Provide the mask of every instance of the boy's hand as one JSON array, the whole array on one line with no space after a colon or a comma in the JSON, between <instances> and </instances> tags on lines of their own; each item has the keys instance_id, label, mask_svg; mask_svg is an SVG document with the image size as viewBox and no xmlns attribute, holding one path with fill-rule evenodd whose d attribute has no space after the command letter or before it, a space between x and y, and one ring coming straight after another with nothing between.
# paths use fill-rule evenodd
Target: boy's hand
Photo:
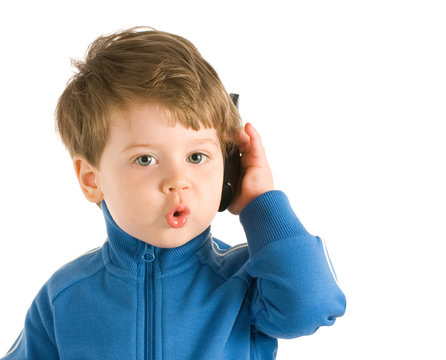
<instances>
[{"instance_id":1,"label":"boy's hand","mask_svg":"<svg viewBox=\"0 0 446 360\"><path fill-rule=\"evenodd\" d=\"M272 173L266 158L266 154L262 144L261 138L253 126L249 122L240 131L235 141L242 155L241 159L242 171L242 178L238 193L228 208L229 211L234 214L239 214L244 207L252 200L256 197L266 192L273 190L273 180Z\"/></svg>"}]
</instances>

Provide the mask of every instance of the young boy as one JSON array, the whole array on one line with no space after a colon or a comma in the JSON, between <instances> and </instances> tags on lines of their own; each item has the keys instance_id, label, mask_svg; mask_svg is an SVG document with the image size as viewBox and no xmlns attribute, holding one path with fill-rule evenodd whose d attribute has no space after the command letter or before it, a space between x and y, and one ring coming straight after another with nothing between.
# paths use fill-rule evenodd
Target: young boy
<instances>
[{"instance_id":1,"label":"young boy","mask_svg":"<svg viewBox=\"0 0 446 360\"><path fill-rule=\"evenodd\" d=\"M277 350L277 338L290 338L311 334L320 326L332 324L345 311L345 298L338 286L322 240L308 233L294 214L284 193L274 190L272 176L259 135L251 124L241 127L239 114L214 70L201 56L193 45L182 37L159 31L135 28L97 39L90 47L85 61L76 64L79 71L71 80L59 100L57 110L57 126L62 139L70 153L81 189L88 200L99 205L103 211L108 237L103 246L80 257L57 271L43 287L29 309L23 331L4 359L83 359L139 359L194 360L275 359ZM241 151L242 177L238 191L228 209L239 216L247 237L247 244L231 247L211 236L210 224L221 204L226 150L232 142Z\"/></svg>"}]
</instances>

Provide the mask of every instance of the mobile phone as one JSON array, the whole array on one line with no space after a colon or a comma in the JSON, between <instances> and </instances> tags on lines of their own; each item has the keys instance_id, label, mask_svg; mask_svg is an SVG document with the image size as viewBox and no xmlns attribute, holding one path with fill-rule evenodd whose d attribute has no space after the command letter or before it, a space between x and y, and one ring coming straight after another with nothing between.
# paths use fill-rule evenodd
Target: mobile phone
<instances>
[{"instance_id":1,"label":"mobile phone","mask_svg":"<svg viewBox=\"0 0 446 360\"><path fill-rule=\"evenodd\" d=\"M227 153L224 164L224 175L221 199L220 205L218 211L221 212L227 209L237 193L238 188L240 184L241 170L241 155L239 150L236 145L232 144L228 144L226 151ZM236 107L238 108L238 103L239 95L231 93L230 96Z\"/></svg>"}]
</instances>

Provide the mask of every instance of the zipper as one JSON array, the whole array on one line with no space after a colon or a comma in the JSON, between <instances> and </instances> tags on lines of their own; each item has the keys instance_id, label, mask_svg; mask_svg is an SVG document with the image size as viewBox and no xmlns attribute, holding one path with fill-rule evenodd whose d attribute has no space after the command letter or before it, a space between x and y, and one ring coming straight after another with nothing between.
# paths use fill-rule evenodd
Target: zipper
<instances>
[{"instance_id":1,"label":"zipper","mask_svg":"<svg viewBox=\"0 0 446 360\"><path fill-rule=\"evenodd\" d=\"M143 258L145 262L145 329L144 333L145 339L145 347L144 356L145 360L154 360L154 288L153 284L154 276L154 265L155 255L153 246L146 245L146 249Z\"/></svg>"}]
</instances>

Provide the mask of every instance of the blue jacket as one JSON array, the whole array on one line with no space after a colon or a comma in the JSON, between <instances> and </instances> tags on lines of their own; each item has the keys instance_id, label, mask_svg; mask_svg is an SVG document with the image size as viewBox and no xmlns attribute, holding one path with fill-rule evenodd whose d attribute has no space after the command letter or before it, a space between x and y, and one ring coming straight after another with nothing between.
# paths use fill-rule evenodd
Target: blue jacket
<instances>
[{"instance_id":1,"label":"blue jacket","mask_svg":"<svg viewBox=\"0 0 446 360\"><path fill-rule=\"evenodd\" d=\"M27 314L24 329L4 360L51 360L55 359L72 360L146 360L153 359L176 360L189 359L193 360L274 359L277 351L277 338L291 338L314 333L320 326L330 325L345 312L345 298L338 286L324 245L320 238L310 235L295 216L285 195L278 190L263 194L252 201L241 211L240 218L249 243L231 247L212 237L209 228L183 246L170 249L156 248L131 236L117 226L103 201L102 206L106 223L108 239L103 246L84 255L59 269L42 288L33 302Z\"/></svg>"}]
</instances>

